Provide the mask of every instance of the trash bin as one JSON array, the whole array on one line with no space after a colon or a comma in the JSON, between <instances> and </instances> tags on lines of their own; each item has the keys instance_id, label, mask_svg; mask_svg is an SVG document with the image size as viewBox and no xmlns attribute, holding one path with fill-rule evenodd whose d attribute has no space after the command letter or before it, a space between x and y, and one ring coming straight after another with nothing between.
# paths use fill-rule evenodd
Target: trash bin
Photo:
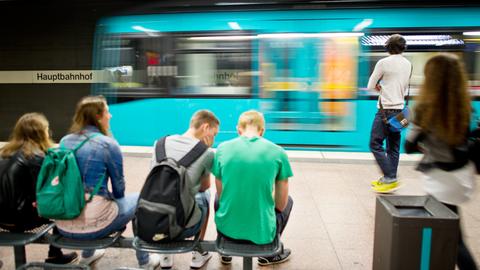
<instances>
[{"instance_id":1,"label":"trash bin","mask_svg":"<svg viewBox=\"0 0 480 270\"><path fill-rule=\"evenodd\" d=\"M459 219L457 215L440 202L430 196L378 196L376 202L375 226L374 237L373 270L440 270L445 269L454 270L455 266L459 233Z\"/></svg>"}]
</instances>

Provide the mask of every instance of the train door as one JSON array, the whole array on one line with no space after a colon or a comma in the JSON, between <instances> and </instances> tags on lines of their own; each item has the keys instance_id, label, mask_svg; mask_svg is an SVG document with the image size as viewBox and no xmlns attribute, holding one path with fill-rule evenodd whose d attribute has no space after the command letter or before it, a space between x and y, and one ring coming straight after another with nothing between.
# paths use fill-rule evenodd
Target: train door
<instances>
[{"instance_id":1,"label":"train door","mask_svg":"<svg viewBox=\"0 0 480 270\"><path fill-rule=\"evenodd\" d=\"M286 146L292 146L299 145L306 146L310 145L316 148L335 147L346 149L356 147L354 137L356 133L356 105L358 57L360 47L358 33L320 33L316 34L276 34L260 35L259 48L260 89L262 99L261 106L266 118L270 137Z\"/></svg>"}]
</instances>

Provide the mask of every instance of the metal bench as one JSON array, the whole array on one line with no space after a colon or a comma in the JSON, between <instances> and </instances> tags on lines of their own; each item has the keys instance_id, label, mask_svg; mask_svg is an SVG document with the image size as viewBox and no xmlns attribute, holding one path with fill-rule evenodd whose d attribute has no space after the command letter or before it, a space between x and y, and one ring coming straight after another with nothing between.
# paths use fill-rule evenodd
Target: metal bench
<instances>
[{"instance_id":1,"label":"metal bench","mask_svg":"<svg viewBox=\"0 0 480 270\"><path fill-rule=\"evenodd\" d=\"M12 232L5 230L0 229L0 246L13 246L14 250L15 263L15 267L18 268L26 264L26 258L25 245L38 241L47 234L48 231L52 229L55 225L52 223L50 223L22 233Z\"/></svg>"},{"instance_id":2,"label":"metal bench","mask_svg":"<svg viewBox=\"0 0 480 270\"><path fill-rule=\"evenodd\" d=\"M137 250L156 253L167 254L185 253L192 251L204 251L217 252L223 256L236 256L243 257L243 270L249 270L253 269L252 257L274 256L280 253L283 247L277 235L272 243L263 245L257 245L247 241L237 241L232 239L228 239L218 234L216 241L199 241L198 235L192 240L184 240L161 243L148 243L136 237L133 239L132 246Z\"/></svg>"},{"instance_id":3,"label":"metal bench","mask_svg":"<svg viewBox=\"0 0 480 270\"><path fill-rule=\"evenodd\" d=\"M95 240L80 240L67 238L57 234L45 234L54 226L50 223L48 229L44 229L40 236L28 241L28 243L33 242L47 244L49 243L59 248L76 249L99 249L111 247L122 248L133 248L137 250L155 253L169 254L184 253L195 251L204 251L217 252L223 256L236 256L243 257L243 270L249 270L253 269L252 257L256 257L273 256L278 254L282 251L283 247L278 235L271 244L257 245L247 241L238 241L224 237L219 235L215 241L200 241L197 234L193 239L153 244L143 241L137 237L131 238L125 238L121 236L123 231L118 231L107 237ZM15 253L16 268L23 266L21 269L89 269L88 266L82 265L54 265L50 268L48 264L32 263L25 265L25 250L23 245L23 253ZM19 240L15 240L19 242L4 244L6 238L2 238L0 232L0 245L14 246L27 244ZM39 241L39 237L46 235L46 239ZM17 261L23 260L23 263L17 264ZM9 237L13 237L9 233L5 233ZM122 268L126 270L131 268Z\"/></svg>"},{"instance_id":4,"label":"metal bench","mask_svg":"<svg viewBox=\"0 0 480 270\"><path fill-rule=\"evenodd\" d=\"M111 246L115 244L121 237L122 231L117 231L106 237L100 239L88 240L73 239L65 237L59 234L52 234L48 236L49 243L55 246L60 248L75 249L103 249Z\"/></svg>"},{"instance_id":5,"label":"metal bench","mask_svg":"<svg viewBox=\"0 0 480 270\"><path fill-rule=\"evenodd\" d=\"M278 234L275 238L272 243L268 244L259 245L252 243L248 241L238 241L224 237L223 235L219 234L215 242L215 247L217 252L223 256L238 256L243 257L243 270L251 270L253 267L252 257L265 257L274 256L282 252L283 246L279 239Z\"/></svg>"},{"instance_id":6,"label":"metal bench","mask_svg":"<svg viewBox=\"0 0 480 270\"><path fill-rule=\"evenodd\" d=\"M149 243L144 241L137 237L134 237L132 244L133 248L137 250L155 253L170 254L185 253L193 251L198 249L199 239L199 233L191 240L182 240L169 242Z\"/></svg>"},{"instance_id":7,"label":"metal bench","mask_svg":"<svg viewBox=\"0 0 480 270\"><path fill-rule=\"evenodd\" d=\"M100 239L90 240L70 239L72 238L65 237L59 234L52 234L48 236L49 243L59 248L76 249L84 250L85 249L102 249L117 245L117 247L120 247L119 241L124 238L121 237L123 230L121 231L117 231L106 237ZM127 241L122 247L131 247L131 241Z\"/></svg>"},{"instance_id":8,"label":"metal bench","mask_svg":"<svg viewBox=\"0 0 480 270\"><path fill-rule=\"evenodd\" d=\"M21 268L17 268L17 270L73 270L88 270L92 269L89 266L85 265L64 265L45 263L40 263L32 262L34 263L29 263L20 267Z\"/></svg>"}]
</instances>

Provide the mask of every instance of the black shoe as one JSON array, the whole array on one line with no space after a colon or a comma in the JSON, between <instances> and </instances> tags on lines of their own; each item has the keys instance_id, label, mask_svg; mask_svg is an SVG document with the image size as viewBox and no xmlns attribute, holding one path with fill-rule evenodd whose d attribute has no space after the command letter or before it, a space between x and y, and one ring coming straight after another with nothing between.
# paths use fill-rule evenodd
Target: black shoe
<instances>
[{"instance_id":1,"label":"black shoe","mask_svg":"<svg viewBox=\"0 0 480 270\"><path fill-rule=\"evenodd\" d=\"M225 265L230 265L232 261L232 257L230 256L221 256L221 263Z\"/></svg>"},{"instance_id":2,"label":"black shoe","mask_svg":"<svg viewBox=\"0 0 480 270\"><path fill-rule=\"evenodd\" d=\"M260 266L264 266L282 263L286 261L290 258L291 252L291 250L289 249L284 249L282 253L279 254L272 257L259 257L258 259L258 263Z\"/></svg>"},{"instance_id":3,"label":"black shoe","mask_svg":"<svg viewBox=\"0 0 480 270\"><path fill-rule=\"evenodd\" d=\"M52 257L48 257L45 261L46 263L59 264L70 264L75 262L78 258L78 256L76 252L70 252L72 253L63 254L59 256Z\"/></svg>"}]
</instances>

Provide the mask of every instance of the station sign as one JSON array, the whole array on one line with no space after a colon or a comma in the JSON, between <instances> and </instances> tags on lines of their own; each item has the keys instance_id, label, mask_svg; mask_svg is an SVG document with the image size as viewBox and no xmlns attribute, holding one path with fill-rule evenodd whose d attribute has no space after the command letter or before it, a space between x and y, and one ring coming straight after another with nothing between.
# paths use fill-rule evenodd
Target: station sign
<instances>
[{"instance_id":1,"label":"station sign","mask_svg":"<svg viewBox=\"0 0 480 270\"><path fill-rule=\"evenodd\" d=\"M83 83L107 83L111 82L111 77L108 71L102 70L49 70L45 71L0 71L0 84L60 84Z\"/></svg>"}]
</instances>

